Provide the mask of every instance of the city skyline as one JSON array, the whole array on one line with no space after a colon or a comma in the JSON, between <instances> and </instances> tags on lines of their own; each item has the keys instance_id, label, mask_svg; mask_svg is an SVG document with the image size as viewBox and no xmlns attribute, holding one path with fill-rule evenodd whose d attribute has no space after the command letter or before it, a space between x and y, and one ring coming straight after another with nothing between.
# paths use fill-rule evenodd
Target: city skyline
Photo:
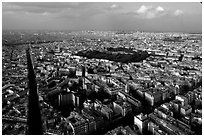
<instances>
[{"instance_id":1,"label":"city skyline","mask_svg":"<svg viewBox=\"0 0 204 137\"><path fill-rule=\"evenodd\" d=\"M4 30L8 29L15 30L23 29L25 30L29 29L34 30L125 30L142 31L165 32L177 32L198 33L202 33L202 5L198 2L157 2L144 2L146 3L138 2L54 2L56 3L50 2L30 2L24 3L20 2L16 3L10 2L2 2L2 29Z\"/></svg>"}]
</instances>

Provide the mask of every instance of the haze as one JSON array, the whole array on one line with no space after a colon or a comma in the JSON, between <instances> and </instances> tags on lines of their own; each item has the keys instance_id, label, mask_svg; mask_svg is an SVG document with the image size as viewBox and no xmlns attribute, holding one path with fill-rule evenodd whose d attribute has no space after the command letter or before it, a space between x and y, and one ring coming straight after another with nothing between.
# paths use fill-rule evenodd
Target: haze
<instances>
[{"instance_id":1,"label":"haze","mask_svg":"<svg viewBox=\"0 0 204 137\"><path fill-rule=\"evenodd\" d=\"M64 2L54 3L48 2L24 3L20 2L16 3L7 2L3 2L2 7L2 24L3 30L9 29L10 30L26 29L35 30L128 30L151 31L155 31L187 32L202 33L202 5L198 2L192 2L180 3L176 2L162 3L157 2L153 3L144 3L138 2L130 3L121 2L123 3L115 2L98 2L94 3L92 2L78 3Z\"/></svg>"}]
</instances>

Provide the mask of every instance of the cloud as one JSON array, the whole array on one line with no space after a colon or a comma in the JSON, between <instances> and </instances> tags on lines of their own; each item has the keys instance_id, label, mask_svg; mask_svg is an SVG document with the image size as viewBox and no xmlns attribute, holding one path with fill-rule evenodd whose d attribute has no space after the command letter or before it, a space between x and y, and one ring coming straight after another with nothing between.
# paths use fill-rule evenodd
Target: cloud
<instances>
[{"instance_id":1,"label":"cloud","mask_svg":"<svg viewBox=\"0 0 204 137\"><path fill-rule=\"evenodd\" d=\"M165 9L163 7L159 6L158 7L148 6L142 5L136 12L135 14L139 17L147 19L151 19L165 15Z\"/></svg>"},{"instance_id":2,"label":"cloud","mask_svg":"<svg viewBox=\"0 0 204 137\"><path fill-rule=\"evenodd\" d=\"M114 9L118 7L118 5L114 4L109 7L112 9Z\"/></svg>"},{"instance_id":3,"label":"cloud","mask_svg":"<svg viewBox=\"0 0 204 137\"><path fill-rule=\"evenodd\" d=\"M148 12L148 9L149 11L152 7L153 6L148 6L142 5L137 11L137 13L144 13Z\"/></svg>"},{"instance_id":4,"label":"cloud","mask_svg":"<svg viewBox=\"0 0 204 137\"><path fill-rule=\"evenodd\" d=\"M180 16L179 15L183 14L183 11L178 9L174 12L175 17L176 16Z\"/></svg>"},{"instance_id":5,"label":"cloud","mask_svg":"<svg viewBox=\"0 0 204 137\"><path fill-rule=\"evenodd\" d=\"M164 8L159 6L155 9L158 11L164 11Z\"/></svg>"},{"instance_id":6,"label":"cloud","mask_svg":"<svg viewBox=\"0 0 204 137\"><path fill-rule=\"evenodd\" d=\"M184 12L182 10L178 9L174 11L170 11L170 10L163 8L165 7L157 6L149 6L144 5L140 6L137 10L133 11L125 12L122 14L130 15L138 18L147 19L151 19L158 18L164 16L179 16L183 14Z\"/></svg>"},{"instance_id":7,"label":"cloud","mask_svg":"<svg viewBox=\"0 0 204 137\"><path fill-rule=\"evenodd\" d=\"M121 7L120 6L116 4L111 4L113 5L110 5L104 8L105 11L107 12L114 11L119 9L119 11Z\"/></svg>"}]
</instances>

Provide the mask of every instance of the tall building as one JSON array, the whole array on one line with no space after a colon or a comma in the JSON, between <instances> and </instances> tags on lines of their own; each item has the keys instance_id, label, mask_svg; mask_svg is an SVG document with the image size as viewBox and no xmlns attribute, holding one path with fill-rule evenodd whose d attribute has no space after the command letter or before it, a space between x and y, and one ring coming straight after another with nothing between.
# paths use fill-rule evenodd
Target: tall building
<instances>
[{"instance_id":1,"label":"tall building","mask_svg":"<svg viewBox=\"0 0 204 137\"><path fill-rule=\"evenodd\" d=\"M36 78L34 70L32 61L30 52L30 48L27 48L26 51L27 60L28 78L28 86L29 90L28 101L28 112L27 121L28 129L27 134L32 135L41 135L43 134L42 125L41 115L40 111L39 102L39 98L37 89L37 85Z\"/></svg>"}]
</instances>

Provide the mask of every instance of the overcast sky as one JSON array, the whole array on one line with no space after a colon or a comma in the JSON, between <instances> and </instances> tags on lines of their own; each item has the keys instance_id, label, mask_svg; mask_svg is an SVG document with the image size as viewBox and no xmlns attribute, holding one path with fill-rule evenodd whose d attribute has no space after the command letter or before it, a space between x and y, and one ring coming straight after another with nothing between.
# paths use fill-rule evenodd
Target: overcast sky
<instances>
[{"instance_id":1,"label":"overcast sky","mask_svg":"<svg viewBox=\"0 0 204 137\"><path fill-rule=\"evenodd\" d=\"M65 3L53 3L49 2L41 3L43 2L31 3L8 3L4 2L2 5L2 24L3 29L19 29L62 30L129 30L152 31L162 31L197 32L202 32L202 6L199 2L173 3L172 2L166 3L157 2L151 3L144 3L138 2L130 3L121 2L123 3L115 2L110 2L104 3L99 2L95 3L86 2L82 3L73 3L69 2Z\"/></svg>"}]
</instances>

